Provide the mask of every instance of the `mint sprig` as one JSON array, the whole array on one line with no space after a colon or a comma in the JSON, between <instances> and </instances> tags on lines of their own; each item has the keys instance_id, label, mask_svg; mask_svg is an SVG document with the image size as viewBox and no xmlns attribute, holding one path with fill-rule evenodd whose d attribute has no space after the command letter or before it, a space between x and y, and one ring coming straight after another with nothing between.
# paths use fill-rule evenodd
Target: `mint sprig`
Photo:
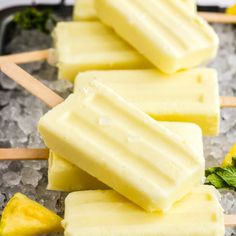
<instances>
[{"instance_id":1,"label":"mint sprig","mask_svg":"<svg viewBox=\"0 0 236 236\"><path fill-rule=\"evenodd\" d=\"M227 167L213 167L206 169L205 173L206 179L206 180L205 184L209 184L214 186L219 189L221 188L230 189L236 189L236 157L233 157L232 160L232 165L231 165Z\"/></svg>"},{"instance_id":2,"label":"mint sprig","mask_svg":"<svg viewBox=\"0 0 236 236\"><path fill-rule=\"evenodd\" d=\"M51 33L49 27L50 23L55 24L55 20L52 16L51 11L47 9L47 10L40 11L33 7L29 7L22 10L22 11L15 14L13 21L23 29L29 29L27 30L35 29L47 34Z\"/></svg>"}]
</instances>

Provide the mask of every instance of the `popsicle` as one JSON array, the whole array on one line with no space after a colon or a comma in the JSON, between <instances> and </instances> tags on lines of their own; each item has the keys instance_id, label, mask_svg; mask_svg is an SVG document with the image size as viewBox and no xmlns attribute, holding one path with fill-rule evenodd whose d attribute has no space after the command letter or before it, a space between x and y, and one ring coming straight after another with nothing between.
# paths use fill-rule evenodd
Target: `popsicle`
<instances>
[{"instance_id":1,"label":"popsicle","mask_svg":"<svg viewBox=\"0 0 236 236\"><path fill-rule=\"evenodd\" d=\"M190 9L191 9L195 12L197 12L197 7L196 0L182 0L182 2L186 4L189 8Z\"/></svg>"},{"instance_id":2,"label":"popsicle","mask_svg":"<svg viewBox=\"0 0 236 236\"><path fill-rule=\"evenodd\" d=\"M76 192L69 194L65 201L65 216L62 224L65 229L64 236L96 236L100 235L105 236L118 236L122 235L137 236L170 236L224 236L225 231L223 210L219 202L216 190L211 186L205 186L203 185L196 188L190 193L174 205L169 211L164 214L160 212L156 212L150 213L143 210L112 190L104 190L84 191Z\"/></svg>"},{"instance_id":3,"label":"popsicle","mask_svg":"<svg viewBox=\"0 0 236 236\"><path fill-rule=\"evenodd\" d=\"M203 156L190 148L185 141L126 101L107 87L93 80L89 86L85 88L79 93L70 95L63 103L57 106L42 117L39 122L39 130L47 147L62 156L70 162L76 165L107 185L111 187L148 211L153 211L159 209L165 210L171 207L173 203L182 197L187 193L196 185L200 183L204 174L204 160Z\"/></svg>"},{"instance_id":4,"label":"popsicle","mask_svg":"<svg viewBox=\"0 0 236 236\"><path fill-rule=\"evenodd\" d=\"M48 190L68 191L67 192L83 190L104 189L108 187L82 170L76 166L70 163L55 153L51 152L49 159L48 172ZM184 139L186 143L199 153L199 154L203 156L203 149L201 129L197 125L190 123L166 122L159 122L177 135Z\"/></svg>"},{"instance_id":5,"label":"popsicle","mask_svg":"<svg viewBox=\"0 0 236 236\"><path fill-rule=\"evenodd\" d=\"M75 191L84 190L107 189L109 188L104 184L81 169L67 161L63 158L56 154L51 151L50 154L48 162L48 184L47 189L50 190L54 190L70 192Z\"/></svg>"},{"instance_id":6,"label":"popsicle","mask_svg":"<svg viewBox=\"0 0 236 236\"><path fill-rule=\"evenodd\" d=\"M122 0L118 1L114 0L95 0L95 5L98 16L104 23L114 28L119 35L128 42L159 69L166 73L173 73L182 69L186 69L194 67L206 62L215 56L218 48L218 37L211 27L200 17L194 11L190 11L188 6L182 1L169 0L171 1L161 0L157 1L153 0L141 1L143 0Z\"/></svg>"},{"instance_id":7,"label":"popsicle","mask_svg":"<svg viewBox=\"0 0 236 236\"><path fill-rule=\"evenodd\" d=\"M58 67L58 78L73 81L76 75L80 72L90 70L95 70L124 69L147 68L152 68L154 67L147 59L142 56L128 44L113 32L113 30L98 21L94 21L92 22L62 22L58 23L53 32L52 35L54 43L54 49L45 50L15 54L11 55L0 56L0 63L8 61L18 63L24 63L47 59L50 64Z\"/></svg>"},{"instance_id":8,"label":"popsicle","mask_svg":"<svg viewBox=\"0 0 236 236\"><path fill-rule=\"evenodd\" d=\"M180 72L170 75L165 74L156 69L138 70L101 71L95 71L80 73L76 79L74 90L75 92L79 91L84 87L92 80L97 80L108 86L125 98L125 99L139 107L143 111L158 120L171 121L192 122L198 124L202 129L204 135L216 135L219 133L220 113L220 101L218 91L217 73L214 69L204 68L198 68Z\"/></svg>"},{"instance_id":9,"label":"popsicle","mask_svg":"<svg viewBox=\"0 0 236 236\"><path fill-rule=\"evenodd\" d=\"M107 189L108 187L81 169L67 161L62 157L55 153L54 154L51 150L50 154L47 149L26 149L28 148L18 149L20 148L15 149L11 148L12 149L0 149L0 160L33 160L48 159L48 189L51 190L65 191L67 192L83 190L103 189ZM191 123L165 122L159 122L177 135L183 138L189 146L190 146L200 154L203 155L203 151L202 136L201 129L196 125Z\"/></svg>"},{"instance_id":10,"label":"popsicle","mask_svg":"<svg viewBox=\"0 0 236 236\"><path fill-rule=\"evenodd\" d=\"M95 0L76 0L75 3L73 11L73 20L76 21L89 21L98 20L97 13L96 14L95 3L94 5ZM196 11L196 1L194 0L179 0L182 1L191 9L195 11Z\"/></svg>"},{"instance_id":11,"label":"popsicle","mask_svg":"<svg viewBox=\"0 0 236 236\"><path fill-rule=\"evenodd\" d=\"M14 63L7 62L1 64L1 71L38 97L53 109L48 112L40 119L38 128L47 147L107 185L148 211L163 210L169 209L174 203L185 195L201 182L204 175L204 157L186 144L185 140L172 132L117 94L108 87L96 81L92 81L88 87L82 89L80 93L71 94L63 103L63 99Z\"/></svg>"},{"instance_id":12,"label":"popsicle","mask_svg":"<svg viewBox=\"0 0 236 236\"><path fill-rule=\"evenodd\" d=\"M54 64L56 58L56 64L58 68L58 77L62 79L67 79L73 81L78 72L95 69L98 70L116 69L149 68L154 67L145 58L138 53L130 46L116 35L113 30L98 22L94 21L94 22L59 22L52 33L55 44L55 55L51 52L49 62L50 60Z\"/></svg>"},{"instance_id":13,"label":"popsicle","mask_svg":"<svg viewBox=\"0 0 236 236\"><path fill-rule=\"evenodd\" d=\"M89 21L98 20L97 13L96 15L96 10L94 4L94 0L76 0L75 3L73 11L73 20L76 21L84 21L82 20Z\"/></svg>"}]
</instances>

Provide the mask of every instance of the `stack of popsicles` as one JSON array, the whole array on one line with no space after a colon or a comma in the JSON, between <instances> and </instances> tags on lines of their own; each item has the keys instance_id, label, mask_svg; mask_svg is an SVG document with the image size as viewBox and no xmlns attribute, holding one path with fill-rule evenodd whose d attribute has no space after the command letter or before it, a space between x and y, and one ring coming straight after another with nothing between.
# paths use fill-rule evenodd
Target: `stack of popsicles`
<instances>
[{"instance_id":1,"label":"stack of popsicles","mask_svg":"<svg viewBox=\"0 0 236 236\"><path fill-rule=\"evenodd\" d=\"M218 46L218 39L212 28L197 15L192 1L177 0L106 0L84 1L78 0L78 9L74 15L77 20L88 20L85 22L59 23L54 32L55 46L59 71L59 77L73 81L78 72L87 71L79 74L75 81L75 92L41 118L39 125L39 130L46 145L51 150L49 161L49 189L54 190L72 191L81 190L69 195L66 200L64 227L66 236L94 235L126 235L223 236L224 232L223 212L218 201L216 190L212 187L203 185L205 169L202 142L202 130L205 135L216 135L219 131L219 110L220 106L216 71L208 68L194 68L213 58L216 54ZM69 37L72 43L67 43Z\"/></svg>"},{"instance_id":2,"label":"stack of popsicles","mask_svg":"<svg viewBox=\"0 0 236 236\"><path fill-rule=\"evenodd\" d=\"M61 78L73 79L77 72L94 69L103 71L92 71L79 74L76 80L74 93L42 117L39 123L39 130L46 144L51 150L49 165L49 189L66 191L87 190L73 193L67 196L64 222L65 234L69 236L88 235L174 235L183 236L224 235L224 227L223 212L217 199L215 188L202 185L204 177L204 162L201 129L207 135L217 135L219 127L219 98L216 72L212 69L204 68L194 68L214 57L218 46L217 36L209 25L199 17L187 1L143 0L96 0L94 1L78 1L79 10L74 15L78 20L97 20L90 22L60 23L54 32ZM64 43L71 36L71 44ZM113 68L121 70L111 71L104 71ZM97 17L103 22L98 22ZM196 123L185 123L189 121Z\"/></svg>"}]
</instances>

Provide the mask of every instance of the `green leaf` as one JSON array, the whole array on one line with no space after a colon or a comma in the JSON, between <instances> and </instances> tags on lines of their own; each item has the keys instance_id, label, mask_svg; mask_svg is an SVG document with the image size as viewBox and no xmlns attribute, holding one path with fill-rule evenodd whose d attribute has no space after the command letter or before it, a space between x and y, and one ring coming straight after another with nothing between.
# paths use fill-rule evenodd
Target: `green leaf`
<instances>
[{"instance_id":1,"label":"green leaf","mask_svg":"<svg viewBox=\"0 0 236 236\"><path fill-rule=\"evenodd\" d=\"M213 173L213 174L208 175L206 179L206 184L209 184L215 186L217 188L227 188L228 186L226 182L219 176L218 175Z\"/></svg>"},{"instance_id":2,"label":"green leaf","mask_svg":"<svg viewBox=\"0 0 236 236\"><path fill-rule=\"evenodd\" d=\"M236 167L236 157L232 157L232 166Z\"/></svg>"},{"instance_id":3,"label":"green leaf","mask_svg":"<svg viewBox=\"0 0 236 236\"><path fill-rule=\"evenodd\" d=\"M233 161L234 166L229 166L224 168L222 167L213 167L206 169L205 173L206 179L206 184L210 184L216 187L217 188L221 188L236 189L236 159L234 156Z\"/></svg>"},{"instance_id":4,"label":"green leaf","mask_svg":"<svg viewBox=\"0 0 236 236\"><path fill-rule=\"evenodd\" d=\"M14 22L22 28L25 29L35 29L48 34L49 32L50 34L49 26L49 22L51 22L53 24L57 23L56 22L52 16L51 13L51 11L49 10L40 11L32 7L28 8L26 8L20 12L16 13L14 17Z\"/></svg>"},{"instance_id":5,"label":"green leaf","mask_svg":"<svg viewBox=\"0 0 236 236\"><path fill-rule=\"evenodd\" d=\"M221 170L217 171L217 175L221 177L229 186L236 188L236 168L232 166L233 167L228 167Z\"/></svg>"},{"instance_id":6,"label":"green leaf","mask_svg":"<svg viewBox=\"0 0 236 236\"><path fill-rule=\"evenodd\" d=\"M217 168L220 168L218 167L211 167L205 170L205 175L206 177L210 175L211 174L216 172Z\"/></svg>"}]
</instances>

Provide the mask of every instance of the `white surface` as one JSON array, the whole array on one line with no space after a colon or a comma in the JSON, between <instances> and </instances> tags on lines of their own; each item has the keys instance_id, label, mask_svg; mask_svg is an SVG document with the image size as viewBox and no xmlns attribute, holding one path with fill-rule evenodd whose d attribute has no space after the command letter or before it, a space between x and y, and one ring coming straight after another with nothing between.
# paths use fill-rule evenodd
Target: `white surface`
<instances>
[{"instance_id":1,"label":"white surface","mask_svg":"<svg viewBox=\"0 0 236 236\"><path fill-rule=\"evenodd\" d=\"M62 1L58 0L37 0L33 1L36 2L38 4L58 4ZM74 0L65 0L65 4L68 5L73 5L74 4Z\"/></svg>"},{"instance_id":2,"label":"white surface","mask_svg":"<svg viewBox=\"0 0 236 236\"><path fill-rule=\"evenodd\" d=\"M60 0L33 0L31 1L37 4L52 4L52 5L60 3Z\"/></svg>"},{"instance_id":3,"label":"white surface","mask_svg":"<svg viewBox=\"0 0 236 236\"><path fill-rule=\"evenodd\" d=\"M22 1L16 0L7 0L9 1L4 0L0 0L0 10L2 10L6 8L12 7L20 5L31 5L32 1L30 0L20 0Z\"/></svg>"},{"instance_id":4,"label":"white surface","mask_svg":"<svg viewBox=\"0 0 236 236\"><path fill-rule=\"evenodd\" d=\"M73 5L75 1L76 0L66 0L66 5Z\"/></svg>"},{"instance_id":5,"label":"white surface","mask_svg":"<svg viewBox=\"0 0 236 236\"><path fill-rule=\"evenodd\" d=\"M217 5L221 7L227 7L231 5L236 3L236 0L197 0L197 3L200 5L210 6L211 5Z\"/></svg>"},{"instance_id":6,"label":"white surface","mask_svg":"<svg viewBox=\"0 0 236 236\"><path fill-rule=\"evenodd\" d=\"M55 4L59 4L60 2L60 0L6 0L0 0L0 11L4 9L16 6L32 5L33 3L40 4L50 4L54 5ZM67 5L72 5L74 4L74 0L66 0L65 3Z\"/></svg>"}]
</instances>

